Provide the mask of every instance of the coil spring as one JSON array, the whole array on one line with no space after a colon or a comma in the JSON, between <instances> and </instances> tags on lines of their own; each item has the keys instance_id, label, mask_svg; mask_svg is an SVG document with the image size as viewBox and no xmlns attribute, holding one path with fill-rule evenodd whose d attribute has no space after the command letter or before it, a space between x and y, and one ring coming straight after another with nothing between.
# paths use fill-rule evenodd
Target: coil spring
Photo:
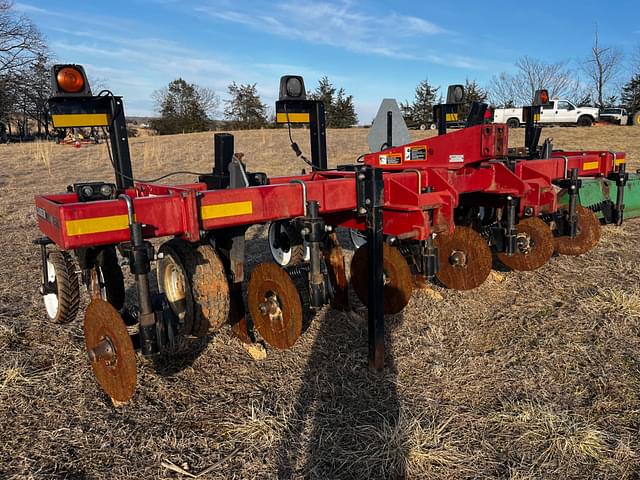
<instances>
[{"instance_id":1,"label":"coil spring","mask_svg":"<svg viewBox=\"0 0 640 480\"><path fill-rule=\"evenodd\" d=\"M603 201L592 205L586 207L586 208L591 210L595 213L599 212L602 210L603 204L607 201Z\"/></svg>"},{"instance_id":2,"label":"coil spring","mask_svg":"<svg viewBox=\"0 0 640 480\"><path fill-rule=\"evenodd\" d=\"M544 213L540 215L540 218L547 223L549 223L555 219L555 217L553 213Z\"/></svg>"},{"instance_id":3,"label":"coil spring","mask_svg":"<svg viewBox=\"0 0 640 480\"><path fill-rule=\"evenodd\" d=\"M487 241L491 241L493 233L492 230L492 226L490 225L481 228L478 233Z\"/></svg>"},{"instance_id":4,"label":"coil spring","mask_svg":"<svg viewBox=\"0 0 640 480\"><path fill-rule=\"evenodd\" d=\"M309 264L299 264L293 266L287 267L286 270L290 277L294 279L299 279L304 278L308 276L309 270Z\"/></svg>"},{"instance_id":5,"label":"coil spring","mask_svg":"<svg viewBox=\"0 0 640 480\"><path fill-rule=\"evenodd\" d=\"M403 256L406 257L411 257L413 256L413 252L410 246L406 245L400 245L398 248L398 249Z\"/></svg>"}]
</instances>

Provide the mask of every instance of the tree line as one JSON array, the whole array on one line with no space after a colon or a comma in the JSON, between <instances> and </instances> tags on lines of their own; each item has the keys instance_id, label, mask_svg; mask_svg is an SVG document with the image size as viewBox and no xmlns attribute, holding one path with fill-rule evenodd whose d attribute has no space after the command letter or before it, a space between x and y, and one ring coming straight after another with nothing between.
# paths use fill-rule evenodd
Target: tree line
<instances>
[{"instance_id":1,"label":"tree line","mask_svg":"<svg viewBox=\"0 0 640 480\"><path fill-rule=\"evenodd\" d=\"M170 134L202 131L222 123L226 129L257 129L275 125L275 117L269 114L269 107L263 103L257 90L257 84L239 84L232 82L228 87L228 99L224 101L224 121L210 119L220 107L220 98L212 90L186 82L183 78L178 78L162 89L155 92L153 96L160 117L152 120L150 126L160 134ZM356 125L358 121L352 95L347 95L344 88L336 88L326 76L319 80L317 88L313 91L308 92L308 98L323 101L325 108L326 124L328 128L348 128Z\"/></svg>"},{"instance_id":2,"label":"tree line","mask_svg":"<svg viewBox=\"0 0 640 480\"><path fill-rule=\"evenodd\" d=\"M495 107L514 107L531 104L536 90L546 88L551 96L566 99L579 106L593 106L603 108L615 106L626 107L631 113L640 110L640 44L631 56L628 70L624 68L625 57L621 48L602 44L596 27L593 44L588 55L573 64L568 61L545 61L525 55L516 61L512 72L504 72L494 75L484 88L474 79L465 79L466 100L461 109L461 118L465 117L473 101L486 102ZM273 123L273 118L269 118L267 106L262 103L256 89L256 84L239 85L232 83L228 88L229 100L225 100L224 118L230 128L262 128ZM347 95L344 89L334 87L327 77L322 77L314 91L308 93L309 98L325 101L328 128L347 128L356 124L358 120L353 103L353 95ZM401 102L400 106L408 126L417 127L433 124L433 106L442 102L443 96L439 86L432 85L427 78L417 84L413 100ZM165 103L160 102L158 110L163 117L155 123L159 126L164 121ZM204 119L184 123L183 131L192 131L185 125L203 125ZM174 129L165 133L175 133Z\"/></svg>"}]
</instances>

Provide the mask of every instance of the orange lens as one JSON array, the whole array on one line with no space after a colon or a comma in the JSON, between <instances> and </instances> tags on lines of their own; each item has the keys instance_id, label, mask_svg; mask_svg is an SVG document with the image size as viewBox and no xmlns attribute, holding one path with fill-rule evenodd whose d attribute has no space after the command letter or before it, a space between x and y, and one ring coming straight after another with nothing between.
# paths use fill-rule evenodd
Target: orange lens
<instances>
[{"instance_id":1,"label":"orange lens","mask_svg":"<svg viewBox=\"0 0 640 480\"><path fill-rule=\"evenodd\" d=\"M546 90L542 90L540 93L540 100L542 104L547 104L549 100L548 91Z\"/></svg>"},{"instance_id":2,"label":"orange lens","mask_svg":"<svg viewBox=\"0 0 640 480\"><path fill-rule=\"evenodd\" d=\"M77 93L82 91L85 85L84 77L80 71L71 67L65 67L58 71L56 79L58 85L64 92L71 93Z\"/></svg>"}]
</instances>

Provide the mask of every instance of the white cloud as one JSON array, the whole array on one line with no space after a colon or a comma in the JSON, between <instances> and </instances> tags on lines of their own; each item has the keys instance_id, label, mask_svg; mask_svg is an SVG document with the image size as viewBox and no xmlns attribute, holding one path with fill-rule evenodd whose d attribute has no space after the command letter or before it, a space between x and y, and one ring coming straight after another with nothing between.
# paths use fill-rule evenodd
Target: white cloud
<instances>
[{"instance_id":1,"label":"white cloud","mask_svg":"<svg viewBox=\"0 0 640 480\"><path fill-rule=\"evenodd\" d=\"M364 13L353 7L350 1L328 2L317 2L303 1L268 4L268 8L255 7L251 13L247 13L222 7L200 6L195 8L198 13L205 13L214 19L240 24L255 30L286 38L339 48L357 53L377 55L397 59L430 60L426 56L415 51L415 42L424 36L449 35L453 33L423 18L392 13L379 17ZM256 14L255 11L269 11L269 15Z\"/></svg>"}]
</instances>

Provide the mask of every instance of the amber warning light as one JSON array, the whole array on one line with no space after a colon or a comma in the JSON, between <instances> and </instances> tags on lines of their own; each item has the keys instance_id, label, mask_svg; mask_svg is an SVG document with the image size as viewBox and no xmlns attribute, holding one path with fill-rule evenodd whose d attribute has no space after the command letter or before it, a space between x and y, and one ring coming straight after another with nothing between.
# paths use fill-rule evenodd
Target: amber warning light
<instances>
[{"instance_id":1,"label":"amber warning light","mask_svg":"<svg viewBox=\"0 0 640 480\"><path fill-rule=\"evenodd\" d=\"M536 90L535 94L534 95L534 100L533 104L534 106L545 105L549 103L549 95L548 90L544 89L540 89L542 90Z\"/></svg>"},{"instance_id":2,"label":"amber warning light","mask_svg":"<svg viewBox=\"0 0 640 480\"><path fill-rule=\"evenodd\" d=\"M83 75L78 69L71 67L66 67L57 72L57 82L61 90L70 93L77 93L83 90L85 83Z\"/></svg>"}]
</instances>

